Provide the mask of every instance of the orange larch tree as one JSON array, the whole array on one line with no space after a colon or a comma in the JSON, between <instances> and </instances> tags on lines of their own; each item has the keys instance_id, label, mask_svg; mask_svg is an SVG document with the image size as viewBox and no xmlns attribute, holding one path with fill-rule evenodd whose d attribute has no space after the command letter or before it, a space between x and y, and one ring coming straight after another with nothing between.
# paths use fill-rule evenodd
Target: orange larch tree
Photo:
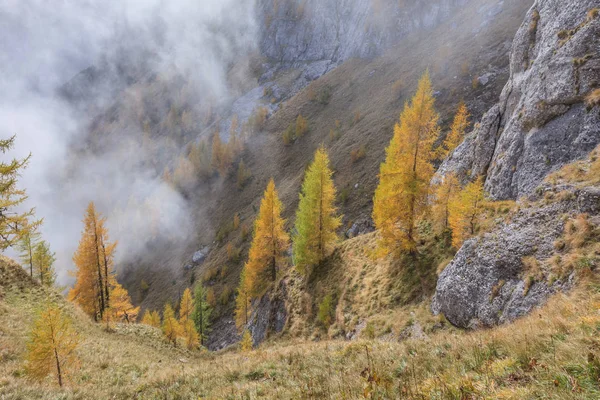
<instances>
[{"instance_id":1,"label":"orange larch tree","mask_svg":"<svg viewBox=\"0 0 600 400\"><path fill-rule=\"evenodd\" d=\"M483 177L480 176L474 181L467 184L453 199L449 204L449 224L452 230L452 243L455 248L459 248L467 238L474 236L480 223L480 218L485 208L485 201Z\"/></svg>"},{"instance_id":2,"label":"orange larch tree","mask_svg":"<svg viewBox=\"0 0 600 400\"><path fill-rule=\"evenodd\" d=\"M88 205L84 219L84 227L78 248L73 257L76 268L75 274L76 280L74 286L69 292L68 299L78 304L89 315L97 321L104 320L109 323L111 318L119 320L135 319L139 310L132 306L127 291L118 284L114 270L114 255L117 243L109 240L106 220L97 212L93 202ZM112 297L115 290L118 296L116 305L112 308ZM112 309L107 315L107 310Z\"/></svg>"},{"instance_id":3,"label":"orange larch tree","mask_svg":"<svg viewBox=\"0 0 600 400\"><path fill-rule=\"evenodd\" d=\"M458 109L453 121L450 132L447 135L443 143L442 147L443 151L442 155L445 157L450 153L461 143L466 132L469 126L469 113L465 103L461 101L459 105Z\"/></svg>"},{"instance_id":4,"label":"orange larch tree","mask_svg":"<svg viewBox=\"0 0 600 400\"><path fill-rule=\"evenodd\" d=\"M286 263L286 252L289 247L289 237L284 228L285 222L281 215L283 208L282 204L278 196L274 181L272 178L268 184L262 199L258 216L255 222L253 238L245 268L247 274L246 278L252 296L257 296L262 292L268 282L275 282L277 275L277 271Z\"/></svg>"},{"instance_id":5,"label":"orange larch tree","mask_svg":"<svg viewBox=\"0 0 600 400\"><path fill-rule=\"evenodd\" d=\"M180 314L180 321L182 324L191 318L192 313L194 309L194 300L192 297L191 290L188 288L186 288L182 296L180 303L179 316Z\"/></svg>"},{"instance_id":6,"label":"orange larch tree","mask_svg":"<svg viewBox=\"0 0 600 400\"><path fill-rule=\"evenodd\" d=\"M237 290L236 298L235 319L238 330L242 331L247 326L249 318L251 305L251 291L246 277L247 273L246 267L244 267L240 276L240 281Z\"/></svg>"},{"instance_id":7,"label":"orange larch tree","mask_svg":"<svg viewBox=\"0 0 600 400\"><path fill-rule=\"evenodd\" d=\"M440 133L438 123L439 117L434 108L433 88L427 71L420 80L417 91L410 103L406 103L398 124L394 128L394 135L386 151L386 161L381 164L379 178L380 182L375 192L374 200L373 217L376 227L382 232L381 248L386 250L403 249L413 253L416 249L417 236L416 224L427 208L429 184L434 172L433 163L436 157L433 146Z\"/></svg>"},{"instance_id":8,"label":"orange larch tree","mask_svg":"<svg viewBox=\"0 0 600 400\"><path fill-rule=\"evenodd\" d=\"M460 191L461 187L455 173L448 173L443 179L434 189L434 195L432 211L433 224L437 232L441 233L447 230L449 226L450 205Z\"/></svg>"},{"instance_id":9,"label":"orange larch tree","mask_svg":"<svg viewBox=\"0 0 600 400\"><path fill-rule=\"evenodd\" d=\"M177 344L177 338L181 336L183 332L181 325L177 319L175 318L175 314L170 304L166 303L163 314L163 322L162 327L163 333L168 340L175 345Z\"/></svg>"}]
</instances>

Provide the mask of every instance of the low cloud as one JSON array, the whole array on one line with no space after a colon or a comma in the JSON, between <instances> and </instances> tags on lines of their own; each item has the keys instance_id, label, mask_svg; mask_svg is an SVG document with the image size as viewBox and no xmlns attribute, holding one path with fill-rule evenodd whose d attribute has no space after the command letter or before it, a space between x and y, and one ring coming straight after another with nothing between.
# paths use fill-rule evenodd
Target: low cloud
<instances>
[{"instance_id":1,"label":"low cloud","mask_svg":"<svg viewBox=\"0 0 600 400\"><path fill-rule=\"evenodd\" d=\"M120 80L122 69L149 74L184 77L198 98L208 98L216 102L224 102L231 98L226 76L229 66L239 55L252 50L256 42L256 30L254 0L207 0L202 2L187 0L126 0L115 2L80 0L4 0L0 6L0 65L4 66L0 79L0 137L17 134L16 149L8 155L22 157L31 152L33 157L20 182L29 195L28 205L36 207L38 217L44 218L43 235L57 253L59 282L68 283L68 270L72 268L71 258L80 236L83 214L89 201L95 201L99 209L108 219L111 238L119 241L118 259L123 262L143 251L148 243L160 236L176 241L193 237L190 205L178 192L162 181L148 164L148 156L134 138L144 133L134 124L120 123L118 132L112 132L113 137L101 151L84 147L93 116L89 113L111 104L114 95L131 83ZM92 100L95 108L76 108L56 95L59 89L88 66L100 66L109 74L105 84L97 87Z\"/></svg>"}]
</instances>

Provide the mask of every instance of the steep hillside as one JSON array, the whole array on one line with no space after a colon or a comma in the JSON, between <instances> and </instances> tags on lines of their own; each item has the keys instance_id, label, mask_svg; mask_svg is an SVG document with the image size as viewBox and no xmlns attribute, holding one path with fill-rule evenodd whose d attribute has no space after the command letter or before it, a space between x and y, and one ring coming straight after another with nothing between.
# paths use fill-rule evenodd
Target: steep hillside
<instances>
[{"instance_id":1,"label":"steep hillside","mask_svg":"<svg viewBox=\"0 0 600 400\"><path fill-rule=\"evenodd\" d=\"M104 220L91 203L86 214L80 245L72 260L78 267L77 282L67 299L51 280L55 258L45 241L32 246L35 223L17 220L0 236L6 249L14 235L28 251L31 271L0 255L0 399L462 399L600 399L600 61L599 57L600 13L596 0L260 0L244 4L257 12L258 30L250 17L238 36L225 29L229 19L207 24L224 42L215 44L228 68L225 87L212 92L204 77L184 73L174 65L156 67L167 38L156 34L157 46L144 47L128 29L123 45L62 87L59 95L79 114L88 134L71 143L71 152L59 174L65 183L89 160L98 186L124 188L99 194L115 206ZM3 223L27 192L13 189L28 159L3 165ZM444 142L457 109L463 102L469 110L469 127L452 146ZM60 365L62 341L54 332L66 332L77 362ZM107 229L122 228L134 241L113 244ZM157 188L167 194L153 203L143 196ZM100 171L113 161L116 174ZM247 42L258 33L256 49ZM308 167L317 148L319 161ZM14 138L0 146L10 151ZM158 29L169 29L165 18Z\"/></svg>"},{"instance_id":2,"label":"steep hillside","mask_svg":"<svg viewBox=\"0 0 600 400\"><path fill-rule=\"evenodd\" d=\"M196 203L198 243L180 263L180 268L160 271L161 263L172 265L159 250L151 260L140 260L124 280L132 293L138 292L142 278L151 286L141 305L148 308L159 308L166 301L176 298L193 279L200 279L207 274L214 277L206 280L218 299L223 298L224 305L217 301L218 313L227 317L222 322L231 328L232 295L242 263L227 261L225 246L230 242L241 251L239 260L244 260L248 242L243 240L241 230L229 233L213 244L219 231L226 233L235 213L239 213L243 223L250 226L256 214L259 199L269 178L274 176L285 207L284 215L291 224L297 203L297 195L304 169L318 145L324 142L330 154L335 172L335 182L342 198L339 207L344 216L344 232L357 222L368 228L372 206L371 201L377 178L378 169L403 104L414 90L418 77L428 67L431 71L437 97L437 106L445 126L451 118L460 100L467 101L474 122L494 103L508 76L508 53L511 41L528 7L528 2L506 1L500 8L494 1L480 3L477 7L463 7L434 29L413 34L375 59L351 59L319 79L280 106L268 119L264 131L252 136L242 157L254 177L241 192L235 185L235 178L211 181L189 194L189 198ZM283 142L282 133L300 113L308 119L309 133L288 147ZM293 79L301 69L279 72L273 79L281 86ZM191 263L192 253L209 245L208 259L201 265ZM365 159L352 162L350 152L363 146L367 150ZM314 100L312 95L329 92L327 104ZM340 131L339 139L329 139L331 129ZM183 269L186 264L193 267L191 273Z\"/></svg>"},{"instance_id":3,"label":"steep hillside","mask_svg":"<svg viewBox=\"0 0 600 400\"><path fill-rule=\"evenodd\" d=\"M74 388L62 392L69 398L105 398L115 396L119 398L131 398L147 382L166 379L171 376L180 374L186 363L196 362L201 355L176 348L162 339L162 333L157 329L142 325L117 325L113 332L106 332L103 325L94 324L81 309L69 302L55 289L42 286L32 280L17 263L3 256L0 260L0 398L12 399L54 398L59 394L52 380L34 381L28 379L23 361L31 325L36 314L45 303L55 303L72 318L75 328L81 339L77 354L80 359L80 366L68 385Z\"/></svg>"},{"instance_id":4,"label":"steep hillside","mask_svg":"<svg viewBox=\"0 0 600 400\"><path fill-rule=\"evenodd\" d=\"M308 342L301 340L281 340L251 352L189 353L176 349L160 339L153 328L137 325L118 326L116 332L108 333L99 326L93 325L81 311L64 302L58 294L45 290L26 280L20 266L3 258L0 263L2 277L13 276L1 281L3 296L0 306L0 397L7 399L33 399L62 398L67 399L144 398L217 399L255 398L295 399L300 398L338 399L343 398L470 398L521 399L547 398L556 399L595 399L600 395L597 384L600 374L599 355L597 348L599 285L594 276L588 276L568 295L558 295L534 314L507 326L468 333L451 328L444 328L443 319L429 322L423 319L421 309L400 311L389 319L409 333L401 343L391 339L374 340L365 331L361 340ZM50 296L72 316L83 340L77 352L82 366L73 373L71 381L63 390L49 382L31 382L24 373L23 357L26 337L34 310Z\"/></svg>"}]
</instances>

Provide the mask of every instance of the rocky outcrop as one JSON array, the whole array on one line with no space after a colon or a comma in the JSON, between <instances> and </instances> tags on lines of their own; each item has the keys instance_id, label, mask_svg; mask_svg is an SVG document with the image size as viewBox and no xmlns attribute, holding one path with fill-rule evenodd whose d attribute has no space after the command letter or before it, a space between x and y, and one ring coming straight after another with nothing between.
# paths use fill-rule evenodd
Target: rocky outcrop
<instances>
[{"instance_id":1,"label":"rocky outcrop","mask_svg":"<svg viewBox=\"0 0 600 400\"><path fill-rule=\"evenodd\" d=\"M530 193L548 173L569 162L587 155L600 141L600 107L587 107L583 98L594 89L600 87L600 61L598 47L600 24L596 0L579 0L566 3L561 0L537 0L527 15L513 42L510 59L511 74L498 103L488 111L474 130L441 166L434 181L451 171L457 172L464 181L482 174L486 176L485 189L493 199L514 199Z\"/></svg>"},{"instance_id":2,"label":"rocky outcrop","mask_svg":"<svg viewBox=\"0 0 600 400\"><path fill-rule=\"evenodd\" d=\"M252 303L252 309L246 329L250 331L255 346L259 345L272 334L282 332L286 324L288 315L286 307L287 287L284 279L274 290L268 292ZM238 342L241 338L234 320L230 317L226 318L219 318L211 330L211 334L207 342L207 349L214 351L224 349Z\"/></svg>"},{"instance_id":3,"label":"rocky outcrop","mask_svg":"<svg viewBox=\"0 0 600 400\"><path fill-rule=\"evenodd\" d=\"M205 345L210 351L216 351L224 349L235 344L241 339L235 322L231 316L227 318L218 318L211 327L211 331Z\"/></svg>"},{"instance_id":4,"label":"rocky outcrop","mask_svg":"<svg viewBox=\"0 0 600 400\"><path fill-rule=\"evenodd\" d=\"M260 28L259 52L270 61L264 65L267 69L259 81L264 82L271 81L276 72L282 69L296 68L300 72L286 97L291 96L311 82L325 74L352 57L371 58L381 54L409 34L419 30L432 29L447 20L453 13L473 0L413 0L400 2L364 0L260 0L258 7L258 21ZM483 16L484 24L504 9L504 1L486 1L478 5L478 13Z\"/></svg>"},{"instance_id":5,"label":"rocky outcrop","mask_svg":"<svg viewBox=\"0 0 600 400\"><path fill-rule=\"evenodd\" d=\"M253 311L250 317L247 328L250 332L255 346L264 341L270 334L282 332L287 321L287 311L285 301L287 294L286 282L282 280L275 291L265 294L253 304Z\"/></svg>"},{"instance_id":6,"label":"rocky outcrop","mask_svg":"<svg viewBox=\"0 0 600 400\"><path fill-rule=\"evenodd\" d=\"M468 0L446 0L395 2L375 2L371 0L263 0L261 4L261 22L264 28L260 44L262 54L276 61L291 63L302 63L326 60L334 62L342 61L352 57L373 57L407 34L421 28L432 28L448 17L454 9L465 4Z\"/></svg>"},{"instance_id":7,"label":"rocky outcrop","mask_svg":"<svg viewBox=\"0 0 600 400\"><path fill-rule=\"evenodd\" d=\"M432 306L434 313L442 313L454 325L466 328L489 326L513 320L529 312L557 291L568 288L572 282L572 275L554 276L543 267L556 254L555 243L563 234L565 221L581 213L587 213L593 219L600 215L600 187L592 186L581 188L566 186L542 186L529 200L539 200L531 206L521 208L508 223L501 223L499 227L481 237L470 239L463 245L453 260L440 274ZM526 266L527 258L541 265L534 278ZM541 200L541 196L554 199L550 201Z\"/></svg>"}]
</instances>

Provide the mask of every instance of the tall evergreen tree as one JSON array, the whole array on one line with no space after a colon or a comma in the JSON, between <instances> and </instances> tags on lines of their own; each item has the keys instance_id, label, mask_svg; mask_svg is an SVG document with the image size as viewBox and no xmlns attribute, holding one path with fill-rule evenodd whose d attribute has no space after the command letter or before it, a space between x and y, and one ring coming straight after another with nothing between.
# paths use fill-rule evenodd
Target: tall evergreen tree
<instances>
[{"instance_id":1,"label":"tall evergreen tree","mask_svg":"<svg viewBox=\"0 0 600 400\"><path fill-rule=\"evenodd\" d=\"M281 216L283 207L276 190L274 180L270 179L262 199L258 216L255 222L253 238L245 268L247 274L246 279L253 297L260 295L268 283L276 281L277 271L286 263L286 252L289 246L289 237L284 228L285 222Z\"/></svg>"},{"instance_id":2,"label":"tall evergreen tree","mask_svg":"<svg viewBox=\"0 0 600 400\"><path fill-rule=\"evenodd\" d=\"M306 273L310 267L318 264L328 255L338 238L336 231L341 226L341 216L338 216L335 204L336 190L333 182L329 159L325 149L322 145L316 152L314 160L307 170L301 191L298 209L296 216L295 233L293 237L294 260L299 272Z\"/></svg>"},{"instance_id":3,"label":"tall evergreen tree","mask_svg":"<svg viewBox=\"0 0 600 400\"><path fill-rule=\"evenodd\" d=\"M56 275L53 265L56 259L47 242L42 239L35 247L33 255L33 264L35 268L37 276L38 276L42 285L51 286L55 283Z\"/></svg>"},{"instance_id":4,"label":"tall evergreen tree","mask_svg":"<svg viewBox=\"0 0 600 400\"><path fill-rule=\"evenodd\" d=\"M382 236L381 247L387 250L401 248L412 252L416 250L416 224L419 218L426 210L429 184L434 172L432 162L436 157L432 147L439 135L438 116L434 108L433 92L428 71L420 79L417 91L410 103L406 103L398 124L394 128L394 135L386 151L386 161L380 166L379 184L375 192L374 200L373 219Z\"/></svg>"},{"instance_id":5,"label":"tall evergreen tree","mask_svg":"<svg viewBox=\"0 0 600 400\"><path fill-rule=\"evenodd\" d=\"M203 285L200 283L196 285L194 292L194 307L191 316L198 334L200 345L203 346L210 332L210 321L212 309L206 298L206 291Z\"/></svg>"}]
</instances>

